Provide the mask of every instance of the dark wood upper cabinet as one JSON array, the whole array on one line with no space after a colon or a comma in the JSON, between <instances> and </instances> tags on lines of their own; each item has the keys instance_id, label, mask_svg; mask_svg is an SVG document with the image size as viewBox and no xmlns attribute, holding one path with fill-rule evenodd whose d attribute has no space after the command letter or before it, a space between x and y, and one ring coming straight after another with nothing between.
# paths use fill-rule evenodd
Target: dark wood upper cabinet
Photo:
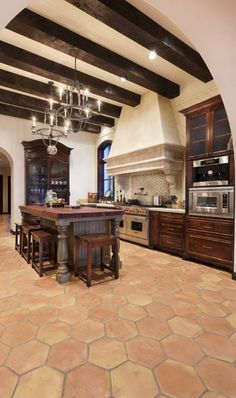
<instances>
[{"instance_id":1,"label":"dark wood upper cabinet","mask_svg":"<svg viewBox=\"0 0 236 398\"><path fill-rule=\"evenodd\" d=\"M22 144L24 146L25 154L25 204L44 204L45 200L46 191L50 189L57 193L57 197L64 199L66 204L69 204L69 164L71 148L67 147L59 142L57 145L58 153L53 156L48 155L46 147L41 139L31 141L23 141Z\"/></svg>"},{"instance_id":2,"label":"dark wood upper cabinet","mask_svg":"<svg viewBox=\"0 0 236 398\"><path fill-rule=\"evenodd\" d=\"M222 100L220 96L217 96L209 100L208 100L184 110L182 112L187 118L186 124L187 128L186 147L186 152L187 160L206 158L233 152L229 145L231 134L230 128L226 112Z\"/></svg>"}]
</instances>

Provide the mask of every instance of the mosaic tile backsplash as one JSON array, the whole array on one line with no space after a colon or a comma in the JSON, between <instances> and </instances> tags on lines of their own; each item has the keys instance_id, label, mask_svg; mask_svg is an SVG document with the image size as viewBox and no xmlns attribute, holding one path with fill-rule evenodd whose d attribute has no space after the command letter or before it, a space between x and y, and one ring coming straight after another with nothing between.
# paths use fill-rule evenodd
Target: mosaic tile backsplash
<instances>
[{"instance_id":1,"label":"mosaic tile backsplash","mask_svg":"<svg viewBox=\"0 0 236 398\"><path fill-rule=\"evenodd\" d=\"M147 205L152 205L153 195L162 195L165 201L170 194L170 189L164 173L160 172L151 172L153 173L136 174L129 176L116 177L115 183L116 189L118 192L125 196L126 199L138 199L140 202L140 204ZM140 195L140 188L143 188L142 194L143 192L147 195Z\"/></svg>"}]
</instances>

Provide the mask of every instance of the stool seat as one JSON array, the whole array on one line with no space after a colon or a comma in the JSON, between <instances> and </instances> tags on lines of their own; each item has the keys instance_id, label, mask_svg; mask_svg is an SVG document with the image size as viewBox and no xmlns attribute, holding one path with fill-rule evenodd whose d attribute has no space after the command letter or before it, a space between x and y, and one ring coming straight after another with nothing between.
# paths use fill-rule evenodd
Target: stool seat
<instances>
[{"instance_id":1,"label":"stool seat","mask_svg":"<svg viewBox=\"0 0 236 398\"><path fill-rule=\"evenodd\" d=\"M56 257L56 248L57 236L54 234L44 230L40 229L41 230L35 230L31 232L32 236L32 268L34 268L41 278L43 276L44 270L52 270L57 268ZM38 244L38 263L36 257L36 241ZM49 260L49 263L45 263L46 260Z\"/></svg>"},{"instance_id":2,"label":"stool seat","mask_svg":"<svg viewBox=\"0 0 236 398\"><path fill-rule=\"evenodd\" d=\"M78 275L81 279L86 281L89 288L91 286L92 272L92 249L99 247L101 248L101 262L100 267L102 272L104 269L109 270L109 275L115 276L117 280L119 277L118 250L118 239L115 235L107 234L100 233L98 234L90 234L79 236L75 236L75 264L78 271ZM108 247L109 245L112 249L112 261L107 265L103 263L102 254L102 247ZM80 265L80 247L86 247L86 274L82 273Z\"/></svg>"}]
</instances>

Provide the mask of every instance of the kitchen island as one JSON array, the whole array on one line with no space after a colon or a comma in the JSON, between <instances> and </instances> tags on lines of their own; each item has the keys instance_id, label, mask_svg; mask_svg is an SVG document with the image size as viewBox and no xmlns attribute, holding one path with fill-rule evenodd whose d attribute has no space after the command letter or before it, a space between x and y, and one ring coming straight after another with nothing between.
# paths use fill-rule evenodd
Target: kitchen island
<instances>
[{"instance_id":1,"label":"kitchen island","mask_svg":"<svg viewBox=\"0 0 236 398\"><path fill-rule=\"evenodd\" d=\"M119 235L119 224L122 218L123 210L85 207L77 208L68 207L60 208L56 207L52 208L36 205L24 205L19 206L22 216L22 222L27 223L31 216L40 218L40 224L42 228L51 228L58 232L58 239L57 258L58 266L56 279L60 283L65 283L70 280L71 274L69 268L73 270L75 269L74 258L74 236L95 233L111 233L118 237Z\"/></svg>"}]
</instances>

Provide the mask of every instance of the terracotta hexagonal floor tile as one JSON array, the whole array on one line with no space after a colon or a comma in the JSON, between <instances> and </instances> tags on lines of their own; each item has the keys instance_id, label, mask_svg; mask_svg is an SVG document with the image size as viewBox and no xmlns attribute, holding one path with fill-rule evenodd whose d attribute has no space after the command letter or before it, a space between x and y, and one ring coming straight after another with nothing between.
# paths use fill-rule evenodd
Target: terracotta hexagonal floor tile
<instances>
[{"instance_id":1,"label":"terracotta hexagonal floor tile","mask_svg":"<svg viewBox=\"0 0 236 398\"><path fill-rule=\"evenodd\" d=\"M3 398L8 398L12 397L15 387L17 383L18 378L13 372L6 368L2 368L4 367L0 368L0 381L1 379L0 386L0 397Z\"/></svg>"},{"instance_id":2,"label":"terracotta hexagonal floor tile","mask_svg":"<svg viewBox=\"0 0 236 398\"><path fill-rule=\"evenodd\" d=\"M77 306L68 307L64 309L62 309L60 314L59 317L60 320L66 322L70 324L75 324L82 320L87 319L88 315L88 309L79 305L75 305Z\"/></svg>"},{"instance_id":3,"label":"terracotta hexagonal floor tile","mask_svg":"<svg viewBox=\"0 0 236 398\"><path fill-rule=\"evenodd\" d=\"M202 312L203 312L212 316L223 317L225 317L229 312L226 307L218 303L203 302L198 305Z\"/></svg>"},{"instance_id":4,"label":"terracotta hexagonal floor tile","mask_svg":"<svg viewBox=\"0 0 236 398\"><path fill-rule=\"evenodd\" d=\"M80 340L84 342L89 343L102 337L105 335L104 326L101 322L93 320L88 319L80 322L73 327L71 331L71 336L76 339Z\"/></svg>"},{"instance_id":5,"label":"terracotta hexagonal floor tile","mask_svg":"<svg viewBox=\"0 0 236 398\"><path fill-rule=\"evenodd\" d=\"M221 292L217 292L205 290L201 291L199 292L201 293L199 293L203 299L209 302L219 303L223 303L225 299Z\"/></svg>"},{"instance_id":6,"label":"terracotta hexagonal floor tile","mask_svg":"<svg viewBox=\"0 0 236 398\"><path fill-rule=\"evenodd\" d=\"M34 370L22 376L21 377L15 392L14 397L17 398L33 398L51 397L56 398L61 398L62 394L62 391L64 375L58 371L54 369L45 366Z\"/></svg>"},{"instance_id":7,"label":"terracotta hexagonal floor tile","mask_svg":"<svg viewBox=\"0 0 236 398\"><path fill-rule=\"evenodd\" d=\"M129 303L138 305L143 306L152 303L152 301L153 301L151 296L147 294L141 293L133 293L127 296L127 298Z\"/></svg>"},{"instance_id":8,"label":"terracotta hexagonal floor tile","mask_svg":"<svg viewBox=\"0 0 236 398\"><path fill-rule=\"evenodd\" d=\"M66 398L103 398L108 398L111 396L109 382L109 375L107 371L103 369L97 367L91 364L85 364L71 372L67 375L63 397Z\"/></svg>"},{"instance_id":9,"label":"terracotta hexagonal floor tile","mask_svg":"<svg viewBox=\"0 0 236 398\"><path fill-rule=\"evenodd\" d=\"M129 359L132 361L147 367L153 368L163 361L166 357L166 356L160 343L157 341L150 338L146 338L138 336L126 344Z\"/></svg>"},{"instance_id":10,"label":"terracotta hexagonal floor tile","mask_svg":"<svg viewBox=\"0 0 236 398\"><path fill-rule=\"evenodd\" d=\"M121 341L125 341L134 337L138 334L138 331L136 326L134 322L123 319L117 318L118 319L111 320L107 322L105 326L106 334L109 337L116 338L116 339Z\"/></svg>"},{"instance_id":11,"label":"terracotta hexagonal floor tile","mask_svg":"<svg viewBox=\"0 0 236 398\"><path fill-rule=\"evenodd\" d=\"M38 332L37 337L40 341L44 342L50 345L52 345L57 343L68 338L69 337L71 328L68 324L61 322L53 322L55 323L51 323L41 326Z\"/></svg>"},{"instance_id":12,"label":"terracotta hexagonal floor tile","mask_svg":"<svg viewBox=\"0 0 236 398\"><path fill-rule=\"evenodd\" d=\"M89 294L85 294L78 298L78 304L79 306L90 307L96 306L100 304L101 304L102 299L101 296L93 294L87 293Z\"/></svg>"},{"instance_id":13,"label":"terracotta hexagonal floor tile","mask_svg":"<svg viewBox=\"0 0 236 398\"><path fill-rule=\"evenodd\" d=\"M155 373L160 387L162 392L172 397L185 398L198 398L202 394L205 389L199 377L193 368L187 365L177 362L170 360L168 360L155 369Z\"/></svg>"},{"instance_id":14,"label":"terracotta hexagonal floor tile","mask_svg":"<svg viewBox=\"0 0 236 398\"><path fill-rule=\"evenodd\" d=\"M60 295L52 297L48 300L48 305L49 305L53 307L63 308L68 307L75 305L76 301L75 297L71 295L67 294L62 294L64 295Z\"/></svg>"},{"instance_id":15,"label":"terracotta hexagonal floor tile","mask_svg":"<svg viewBox=\"0 0 236 398\"><path fill-rule=\"evenodd\" d=\"M118 365L127 360L126 350L125 349L124 344L115 340L106 337L101 339L90 344L89 349L89 362L107 369L111 369Z\"/></svg>"},{"instance_id":16,"label":"terracotta hexagonal floor tile","mask_svg":"<svg viewBox=\"0 0 236 398\"><path fill-rule=\"evenodd\" d=\"M29 320L33 323L38 324L38 325L47 323L54 322L56 321L59 313L59 311L58 309L46 307L42 307L34 310L30 312L29 316Z\"/></svg>"},{"instance_id":17,"label":"terracotta hexagonal floor tile","mask_svg":"<svg viewBox=\"0 0 236 398\"><path fill-rule=\"evenodd\" d=\"M204 355L204 354L195 341L185 336L177 335L172 334L168 337L162 341L163 346L168 357L171 359L184 363L188 365L193 365L199 361Z\"/></svg>"},{"instance_id":18,"label":"terracotta hexagonal floor tile","mask_svg":"<svg viewBox=\"0 0 236 398\"><path fill-rule=\"evenodd\" d=\"M226 320L231 324L229 325L233 325L231 326L236 329L236 314L230 314L230 315L226 317Z\"/></svg>"},{"instance_id":19,"label":"terracotta hexagonal floor tile","mask_svg":"<svg viewBox=\"0 0 236 398\"><path fill-rule=\"evenodd\" d=\"M24 308L15 308L10 310L2 312L0 315L0 324L7 326L20 322L27 320L28 314L28 310Z\"/></svg>"},{"instance_id":20,"label":"terracotta hexagonal floor tile","mask_svg":"<svg viewBox=\"0 0 236 398\"><path fill-rule=\"evenodd\" d=\"M124 296L112 293L112 294L103 295L105 296L102 299L103 303L105 303L113 306L114 307L118 307L122 305L127 303L127 298Z\"/></svg>"},{"instance_id":21,"label":"terracotta hexagonal floor tile","mask_svg":"<svg viewBox=\"0 0 236 398\"><path fill-rule=\"evenodd\" d=\"M222 394L223 395L230 398L235 398L236 394L236 368L232 365L219 360L209 358L205 358L197 365L196 369L209 390L212 390Z\"/></svg>"},{"instance_id":22,"label":"terracotta hexagonal floor tile","mask_svg":"<svg viewBox=\"0 0 236 398\"><path fill-rule=\"evenodd\" d=\"M227 338L219 335L205 333L205 334L201 335L197 340L198 343L207 355L213 357L227 361L232 362L236 361L236 348L232 342Z\"/></svg>"},{"instance_id":23,"label":"terracotta hexagonal floor tile","mask_svg":"<svg viewBox=\"0 0 236 398\"><path fill-rule=\"evenodd\" d=\"M168 336L171 332L167 322L165 320L147 316L147 317L139 321L138 321L137 325L140 333L142 336L149 337L160 340Z\"/></svg>"},{"instance_id":24,"label":"terracotta hexagonal floor tile","mask_svg":"<svg viewBox=\"0 0 236 398\"><path fill-rule=\"evenodd\" d=\"M191 318L194 319L199 317L202 313L198 307L195 304L178 300L174 305L173 303L172 308L176 314L187 318Z\"/></svg>"},{"instance_id":25,"label":"terracotta hexagonal floor tile","mask_svg":"<svg viewBox=\"0 0 236 398\"><path fill-rule=\"evenodd\" d=\"M0 367L5 361L5 360L7 357L10 350L10 347L2 343L0 343Z\"/></svg>"},{"instance_id":26,"label":"terracotta hexagonal floor tile","mask_svg":"<svg viewBox=\"0 0 236 398\"><path fill-rule=\"evenodd\" d=\"M105 321L109 320L113 318L117 315L116 312L116 311L113 306L104 304L102 304L95 307L89 309L89 317L96 319L96 320Z\"/></svg>"},{"instance_id":27,"label":"terracotta hexagonal floor tile","mask_svg":"<svg viewBox=\"0 0 236 398\"><path fill-rule=\"evenodd\" d=\"M11 352L7 360L6 365L12 369L16 372L20 374L27 372L33 369L41 366L45 364L47 358L49 347L46 345L35 340L30 341L19 346L14 348Z\"/></svg>"},{"instance_id":28,"label":"terracotta hexagonal floor tile","mask_svg":"<svg viewBox=\"0 0 236 398\"><path fill-rule=\"evenodd\" d=\"M230 338L232 342L236 345L236 331Z\"/></svg>"},{"instance_id":29,"label":"terracotta hexagonal floor tile","mask_svg":"<svg viewBox=\"0 0 236 398\"><path fill-rule=\"evenodd\" d=\"M215 392L209 391L208 391L204 394L203 394L201 398L224 398L226 397L222 395Z\"/></svg>"},{"instance_id":30,"label":"terracotta hexagonal floor tile","mask_svg":"<svg viewBox=\"0 0 236 398\"><path fill-rule=\"evenodd\" d=\"M153 302L145 307L147 312L150 316L159 318L168 319L169 319L176 315L175 314L173 310L170 306L161 303L155 302Z\"/></svg>"},{"instance_id":31,"label":"terracotta hexagonal floor tile","mask_svg":"<svg viewBox=\"0 0 236 398\"><path fill-rule=\"evenodd\" d=\"M58 343L51 347L48 358L47 364L62 371L67 372L87 361L87 344L77 341L73 339L69 339Z\"/></svg>"},{"instance_id":32,"label":"terracotta hexagonal floor tile","mask_svg":"<svg viewBox=\"0 0 236 398\"><path fill-rule=\"evenodd\" d=\"M142 307L132 304L126 304L122 306L121 306L118 311L120 317L134 322L139 320L143 318L147 315L145 311Z\"/></svg>"},{"instance_id":33,"label":"terracotta hexagonal floor tile","mask_svg":"<svg viewBox=\"0 0 236 398\"><path fill-rule=\"evenodd\" d=\"M202 328L195 322L189 319L182 317L177 316L168 321L169 324L174 333L184 335L182 336L191 337L195 337L197 336L202 332Z\"/></svg>"},{"instance_id":34,"label":"terracotta hexagonal floor tile","mask_svg":"<svg viewBox=\"0 0 236 398\"><path fill-rule=\"evenodd\" d=\"M5 329L2 334L1 339L2 342L12 346L16 346L28 341L35 337L38 328L34 325L28 322L22 322L5 328Z\"/></svg>"},{"instance_id":35,"label":"terracotta hexagonal floor tile","mask_svg":"<svg viewBox=\"0 0 236 398\"><path fill-rule=\"evenodd\" d=\"M231 334L232 333L234 329L232 325L225 319L220 317L215 317L208 315L204 315L197 320L197 321L200 326L208 332L227 336Z\"/></svg>"},{"instance_id":36,"label":"terracotta hexagonal floor tile","mask_svg":"<svg viewBox=\"0 0 236 398\"><path fill-rule=\"evenodd\" d=\"M113 394L116 398L153 398L158 394L158 389L151 370L139 365L135 364L131 362L126 362L126 363L111 371L112 390Z\"/></svg>"}]
</instances>

